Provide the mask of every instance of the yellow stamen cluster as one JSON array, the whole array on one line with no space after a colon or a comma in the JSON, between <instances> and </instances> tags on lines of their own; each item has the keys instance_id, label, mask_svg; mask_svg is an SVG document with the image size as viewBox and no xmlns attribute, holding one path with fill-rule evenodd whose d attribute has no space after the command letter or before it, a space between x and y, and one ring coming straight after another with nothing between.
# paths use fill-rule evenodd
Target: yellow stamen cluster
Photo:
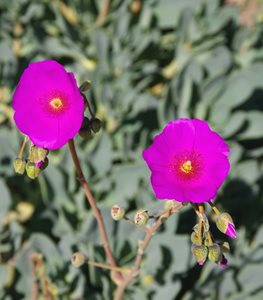
<instances>
[{"instance_id":1,"label":"yellow stamen cluster","mask_svg":"<svg viewBox=\"0 0 263 300\"><path fill-rule=\"evenodd\" d=\"M51 105L53 109L57 110L61 108L62 104L62 102L60 98L55 98L50 101L50 105Z\"/></svg>"},{"instance_id":2,"label":"yellow stamen cluster","mask_svg":"<svg viewBox=\"0 0 263 300\"><path fill-rule=\"evenodd\" d=\"M190 160L189 160L184 163L183 164L181 168L181 170L186 173L187 173L191 172L192 168L192 164Z\"/></svg>"}]
</instances>

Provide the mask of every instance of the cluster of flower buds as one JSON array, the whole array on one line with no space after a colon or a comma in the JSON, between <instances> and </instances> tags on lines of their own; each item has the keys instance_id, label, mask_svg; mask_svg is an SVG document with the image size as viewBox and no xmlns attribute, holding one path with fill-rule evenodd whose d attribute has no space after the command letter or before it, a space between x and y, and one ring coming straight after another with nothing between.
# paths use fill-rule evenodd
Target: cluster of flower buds
<instances>
[{"instance_id":1,"label":"cluster of flower buds","mask_svg":"<svg viewBox=\"0 0 263 300\"><path fill-rule=\"evenodd\" d=\"M84 93L86 91L90 88L91 83L90 81L86 81L79 86L79 90L84 100L85 106L86 109L87 107L91 116L91 119L87 118L89 117L84 117L81 128L80 129L78 133L84 139L86 139L92 136L92 132L95 134L99 132L102 126L102 121L95 117L95 116L92 111L88 100Z\"/></svg>"},{"instance_id":2,"label":"cluster of flower buds","mask_svg":"<svg viewBox=\"0 0 263 300\"><path fill-rule=\"evenodd\" d=\"M102 125L101 121L98 118L94 118L96 117L90 119L86 117L85 116L81 127L79 131L79 134L82 138L86 139L92 136L92 132L96 134L98 132L99 132L102 126Z\"/></svg>"},{"instance_id":3,"label":"cluster of flower buds","mask_svg":"<svg viewBox=\"0 0 263 300\"><path fill-rule=\"evenodd\" d=\"M192 246L192 253L195 259L199 265L203 265L207 259L215 263L222 268L225 268L227 265L227 260L223 254L226 253L230 250L228 242L220 243L216 243L211 235L209 223L204 211L202 204L201 206L201 212L197 209L195 209L197 213L199 219L199 223L194 226L194 230L191 236ZM213 210L216 215L215 221L218 229L225 234L232 238L236 238L235 226L231 217L229 214L224 212L222 213L216 208L214 204L209 203L212 207Z\"/></svg>"},{"instance_id":4,"label":"cluster of flower buds","mask_svg":"<svg viewBox=\"0 0 263 300\"><path fill-rule=\"evenodd\" d=\"M43 171L48 165L48 158L47 156L49 152L47 149L42 148L32 145L30 148L29 154L27 159L26 159L22 157L23 151L20 151L19 157L18 158L14 160L13 165L16 173L23 175L26 170L27 175L30 179L34 179L37 178L41 171ZM25 142L26 144L26 138L25 140L24 144Z\"/></svg>"}]
</instances>

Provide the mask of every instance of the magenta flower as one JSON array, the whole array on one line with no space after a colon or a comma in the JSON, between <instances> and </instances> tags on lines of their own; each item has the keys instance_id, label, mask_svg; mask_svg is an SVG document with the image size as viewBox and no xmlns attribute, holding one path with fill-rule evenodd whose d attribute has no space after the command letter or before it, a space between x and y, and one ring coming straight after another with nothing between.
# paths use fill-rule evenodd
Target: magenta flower
<instances>
[{"instance_id":1,"label":"magenta flower","mask_svg":"<svg viewBox=\"0 0 263 300\"><path fill-rule=\"evenodd\" d=\"M216 197L217 191L223 182L229 172L230 166L228 159L229 149L227 145L219 135L211 130L206 122L201 120L195 119L191 120L187 119L180 119L167 124L162 133L155 137L153 144L147 149L143 151L143 157L147 163L152 173L151 178L152 185L157 198L162 199L174 199L181 202L195 202L199 203L209 201Z\"/></svg>"},{"instance_id":2,"label":"magenta flower","mask_svg":"<svg viewBox=\"0 0 263 300\"><path fill-rule=\"evenodd\" d=\"M75 79L73 73L67 73L65 69L58 62L51 60L47 60L41 62L31 63L22 75L14 94L13 108L15 109L14 119L19 130L30 138L34 145L52 150L60 148L76 135L80 128L83 120L84 108L84 102L79 90Z\"/></svg>"}]
</instances>

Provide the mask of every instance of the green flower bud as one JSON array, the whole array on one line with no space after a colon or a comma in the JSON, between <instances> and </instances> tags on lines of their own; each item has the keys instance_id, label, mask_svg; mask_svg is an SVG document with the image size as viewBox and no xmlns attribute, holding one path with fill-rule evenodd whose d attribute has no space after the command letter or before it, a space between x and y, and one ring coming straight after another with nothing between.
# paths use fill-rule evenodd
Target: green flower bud
<instances>
[{"instance_id":1,"label":"green flower bud","mask_svg":"<svg viewBox=\"0 0 263 300\"><path fill-rule=\"evenodd\" d=\"M86 117L84 117L84 119L82 123L82 125L78 133L79 133L79 134L82 138L86 139L90 137L92 133L91 130L91 125L90 120Z\"/></svg>"},{"instance_id":2,"label":"green flower bud","mask_svg":"<svg viewBox=\"0 0 263 300\"><path fill-rule=\"evenodd\" d=\"M40 169L41 171L45 170L48 166L49 165L49 161L47 157L46 157L42 164L41 163Z\"/></svg>"},{"instance_id":3,"label":"green flower bud","mask_svg":"<svg viewBox=\"0 0 263 300\"><path fill-rule=\"evenodd\" d=\"M23 174L24 174L26 166L26 161L24 159L18 158L15 161L14 159L13 165L15 172L22 175Z\"/></svg>"},{"instance_id":4,"label":"green flower bud","mask_svg":"<svg viewBox=\"0 0 263 300\"><path fill-rule=\"evenodd\" d=\"M119 221L119 220L123 219L124 215L125 215L125 211L124 208L120 207L122 206L117 205L113 205L111 209L111 216L115 221Z\"/></svg>"},{"instance_id":5,"label":"green flower bud","mask_svg":"<svg viewBox=\"0 0 263 300\"><path fill-rule=\"evenodd\" d=\"M206 246L202 245L198 245L194 244L193 246L192 244L192 253L195 259L199 265L203 265L205 262L207 258L208 252L208 248Z\"/></svg>"},{"instance_id":6,"label":"green flower bud","mask_svg":"<svg viewBox=\"0 0 263 300\"><path fill-rule=\"evenodd\" d=\"M232 238L236 238L236 233L234 223L231 217L228 213L224 212L218 215L216 221L216 225L219 230Z\"/></svg>"},{"instance_id":7,"label":"green flower bud","mask_svg":"<svg viewBox=\"0 0 263 300\"><path fill-rule=\"evenodd\" d=\"M220 243L221 249L223 253L227 253L230 252L230 246L228 242L222 242L224 243Z\"/></svg>"},{"instance_id":8,"label":"green flower bud","mask_svg":"<svg viewBox=\"0 0 263 300\"><path fill-rule=\"evenodd\" d=\"M213 245L208 247L208 256L209 260L215 262L215 263L219 263L221 261L222 257L222 252L221 247L217 244L213 244Z\"/></svg>"},{"instance_id":9,"label":"green flower bud","mask_svg":"<svg viewBox=\"0 0 263 300\"><path fill-rule=\"evenodd\" d=\"M80 252L76 252L72 255L71 260L71 262L73 266L78 268L79 267L83 265L87 260L86 256L82 253Z\"/></svg>"},{"instance_id":10,"label":"green flower bud","mask_svg":"<svg viewBox=\"0 0 263 300\"><path fill-rule=\"evenodd\" d=\"M88 90L91 84L91 81L88 80L86 81L81 84L79 88L80 92L83 92Z\"/></svg>"},{"instance_id":11,"label":"green flower bud","mask_svg":"<svg viewBox=\"0 0 263 300\"><path fill-rule=\"evenodd\" d=\"M166 201L165 201L164 205L164 209L167 210L171 210L173 212L179 211L183 206L183 204L175 200L168 200Z\"/></svg>"},{"instance_id":12,"label":"green flower bud","mask_svg":"<svg viewBox=\"0 0 263 300\"><path fill-rule=\"evenodd\" d=\"M99 132L102 126L102 122L97 118L93 119L91 121L91 128L94 133L95 133Z\"/></svg>"},{"instance_id":13,"label":"green flower bud","mask_svg":"<svg viewBox=\"0 0 263 300\"><path fill-rule=\"evenodd\" d=\"M149 216L148 211L143 209L144 210L140 210L136 212L134 219L134 223L137 225L142 226L146 225L149 219Z\"/></svg>"},{"instance_id":14,"label":"green flower bud","mask_svg":"<svg viewBox=\"0 0 263 300\"><path fill-rule=\"evenodd\" d=\"M210 242L208 238L205 238L204 240L204 244L205 246L209 246L210 244Z\"/></svg>"},{"instance_id":15,"label":"green flower bud","mask_svg":"<svg viewBox=\"0 0 263 300\"><path fill-rule=\"evenodd\" d=\"M36 167L35 163L29 162L27 162L26 166L26 170L27 174L30 179L34 179L37 178L40 173L41 170L40 169Z\"/></svg>"},{"instance_id":16,"label":"green flower bud","mask_svg":"<svg viewBox=\"0 0 263 300\"><path fill-rule=\"evenodd\" d=\"M198 236L196 232L192 232L191 236L191 240L193 244L198 244Z\"/></svg>"},{"instance_id":17,"label":"green flower bud","mask_svg":"<svg viewBox=\"0 0 263 300\"><path fill-rule=\"evenodd\" d=\"M40 148L41 147L32 146L30 150L30 154L29 158L31 162L36 163L38 163L40 161L44 161L45 159L48 154L48 149Z\"/></svg>"}]
</instances>

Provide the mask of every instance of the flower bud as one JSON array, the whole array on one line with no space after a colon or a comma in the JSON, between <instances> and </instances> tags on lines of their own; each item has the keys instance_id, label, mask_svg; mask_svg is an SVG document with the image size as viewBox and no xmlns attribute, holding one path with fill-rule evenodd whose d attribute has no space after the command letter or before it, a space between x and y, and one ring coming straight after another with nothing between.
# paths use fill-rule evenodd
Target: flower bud
<instances>
[{"instance_id":1,"label":"flower bud","mask_svg":"<svg viewBox=\"0 0 263 300\"><path fill-rule=\"evenodd\" d=\"M220 244L222 252L225 253L231 252L230 251L230 246L228 242L224 242Z\"/></svg>"},{"instance_id":2,"label":"flower bud","mask_svg":"<svg viewBox=\"0 0 263 300\"><path fill-rule=\"evenodd\" d=\"M213 245L208 247L208 256L209 260L215 262L215 263L219 263L221 261L222 257L222 252L221 248L218 244L214 243Z\"/></svg>"},{"instance_id":3,"label":"flower bud","mask_svg":"<svg viewBox=\"0 0 263 300\"><path fill-rule=\"evenodd\" d=\"M192 244L192 253L194 257L198 264L202 266L205 262L208 254L208 250L206 246L202 245L198 245L194 244L193 246Z\"/></svg>"},{"instance_id":4,"label":"flower bud","mask_svg":"<svg viewBox=\"0 0 263 300\"><path fill-rule=\"evenodd\" d=\"M27 174L30 179L34 179L37 178L40 173L41 170L34 164L36 163L28 162L27 162L26 166L26 170Z\"/></svg>"},{"instance_id":5,"label":"flower bud","mask_svg":"<svg viewBox=\"0 0 263 300\"><path fill-rule=\"evenodd\" d=\"M94 133L95 133L99 132L102 126L102 122L97 118L93 119L91 121L91 128Z\"/></svg>"},{"instance_id":6,"label":"flower bud","mask_svg":"<svg viewBox=\"0 0 263 300\"><path fill-rule=\"evenodd\" d=\"M216 221L216 225L219 230L232 238L236 238L236 233L234 224L232 219L230 215L229 214L224 212L218 215Z\"/></svg>"},{"instance_id":7,"label":"flower bud","mask_svg":"<svg viewBox=\"0 0 263 300\"><path fill-rule=\"evenodd\" d=\"M14 160L13 164L15 172L22 175L23 174L24 174L26 166L26 161L20 158L16 158L18 159Z\"/></svg>"},{"instance_id":8,"label":"flower bud","mask_svg":"<svg viewBox=\"0 0 263 300\"><path fill-rule=\"evenodd\" d=\"M80 92L83 92L88 90L91 84L91 81L88 80L86 81L81 84L79 88Z\"/></svg>"},{"instance_id":9,"label":"flower bud","mask_svg":"<svg viewBox=\"0 0 263 300\"><path fill-rule=\"evenodd\" d=\"M171 210L171 212L175 212L180 210L183 206L183 203L179 202L175 200L168 200L166 201L165 201L164 205L164 209L167 210Z\"/></svg>"},{"instance_id":10,"label":"flower bud","mask_svg":"<svg viewBox=\"0 0 263 300\"><path fill-rule=\"evenodd\" d=\"M142 226L146 225L149 219L149 215L147 210L140 210L136 212L134 219L134 223L137 225Z\"/></svg>"},{"instance_id":11,"label":"flower bud","mask_svg":"<svg viewBox=\"0 0 263 300\"><path fill-rule=\"evenodd\" d=\"M80 252L76 252L72 255L71 260L71 262L73 266L78 268L79 267L83 265L87 260L86 256L82 253Z\"/></svg>"},{"instance_id":12,"label":"flower bud","mask_svg":"<svg viewBox=\"0 0 263 300\"><path fill-rule=\"evenodd\" d=\"M224 257L226 256L222 255L222 259L221 260L218 264L220 268L225 269L228 265L228 260Z\"/></svg>"},{"instance_id":13,"label":"flower bud","mask_svg":"<svg viewBox=\"0 0 263 300\"><path fill-rule=\"evenodd\" d=\"M86 139L90 137L92 133L91 130L91 126L90 128L91 124L90 121L87 117L84 117L84 119L82 123L82 125L78 133L79 133L79 134L82 138Z\"/></svg>"},{"instance_id":14,"label":"flower bud","mask_svg":"<svg viewBox=\"0 0 263 300\"><path fill-rule=\"evenodd\" d=\"M41 162L39 161L44 161L46 157L48 154L48 149L40 148L41 147L32 146L30 150L30 161L34 163Z\"/></svg>"},{"instance_id":15,"label":"flower bud","mask_svg":"<svg viewBox=\"0 0 263 300\"><path fill-rule=\"evenodd\" d=\"M119 221L119 220L123 219L124 215L125 215L125 211L123 207L122 209L122 207L118 205L114 205L113 207L112 205L111 212L111 216L115 221Z\"/></svg>"},{"instance_id":16,"label":"flower bud","mask_svg":"<svg viewBox=\"0 0 263 300\"><path fill-rule=\"evenodd\" d=\"M191 236L191 240L193 244L198 244L198 237L196 232L192 232Z\"/></svg>"},{"instance_id":17,"label":"flower bud","mask_svg":"<svg viewBox=\"0 0 263 300\"><path fill-rule=\"evenodd\" d=\"M44 161L40 161L36 163L35 162L36 167L40 169L42 171L47 168L47 167L49 163L49 161L47 157L46 157Z\"/></svg>"}]
</instances>

